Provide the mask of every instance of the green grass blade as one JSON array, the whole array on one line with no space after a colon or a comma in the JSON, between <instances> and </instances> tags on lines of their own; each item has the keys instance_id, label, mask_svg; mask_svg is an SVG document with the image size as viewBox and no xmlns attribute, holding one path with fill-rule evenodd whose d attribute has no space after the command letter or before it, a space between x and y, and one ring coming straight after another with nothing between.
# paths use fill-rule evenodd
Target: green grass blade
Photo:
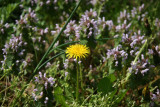
<instances>
[{"instance_id":1,"label":"green grass blade","mask_svg":"<svg viewBox=\"0 0 160 107\"><path fill-rule=\"evenodd\" d=\"M38 70L42 68L42 67L50 61L59 56L65 53L66 52L62 52L52 57L42 64L41 65L38 69Z\"/></svg>"},{"instance_id":2,"label":"green grass blade","mask_svg":"<svg viewBox=\"0 0 160 107\"><path fill-rule=\"evenodd\" d=\"M95 40L100 41L112 39L119 39L117 38L103 38L101 39L97 39Z\"/></svg>"},{"instance_id":3,"label":"green grass blade","mask_svg":"<svg viewBox=\"0 0 160 107\"><path fill-rule=\"evenodd\" d=\"M49 54L55 50L64 46L76 43L81 42L79 41L74 41L66 43L60 45L56 47L51 50L50 50Z\"/></svg>"}]
</instances>

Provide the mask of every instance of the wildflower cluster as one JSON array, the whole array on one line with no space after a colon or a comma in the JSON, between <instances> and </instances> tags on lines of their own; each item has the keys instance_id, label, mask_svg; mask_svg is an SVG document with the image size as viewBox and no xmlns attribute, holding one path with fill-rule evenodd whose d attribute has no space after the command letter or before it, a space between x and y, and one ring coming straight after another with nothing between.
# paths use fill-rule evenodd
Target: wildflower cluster
<instances>
[{"instance_id":1,"label":"wildflower cluster","mask_svg":"<svg viewBox=\"0 0 160 107\"><path fill-rule=\"evenodd\" d=\"M119 61L117 61L121 59L122 63L125 63L125 61L128 57L128 53L126 53L123 49L122 51L122 46L120 45L115 48L107 51L109 52L105 53L107 54L107 59L109 59L112 55L114 58L115 62L115 66L118 66ZM123 64L121 64L122 66L123 68Z\"/></svg>"},{"instance_id":2,"label":"wildflower cluster","mask_svg":"<svg viewBox=\"0 0 160 107\"><path fill-rule=\"evenodd\" d=\"M44 101L45 105L48 101L50 99L45 95L44 94L44 92L45 92L49 89L47 88L53 88L53 86L55 83L55 79L51 77L47 78L46 73L42 74L42 71L41 73L40 71L38 76L35 76L35 84L37 84L36 88L35 86L32 94L32 98L33 97L35 101L37 101L41 98L44 97L42 96L46 96ZM45 91L43 90L47 90Z\"/></svg>"},{"instance_id":3,"label":"wildflower cluster","mask_svg":"<svg viewBox=\"0 0 160 107\"><path fill-rule=\"evenodd\" d=\"M72 36L70 35L76 36L77 40L78 39L80 38L80 34L79 30L80 32L80 27L76 25L78 24L75 23L75 19L74 21L70 21L68 25L67 26L66 30L64 30L64 34L65 33L67 37ZM68 38L70 39L71 42L72 40L72 38Z\"/></svg>"},{"instance_id":4,"label":"wildflower cluster","mask_svg":"<svg viewBox=\"0 0 160 107\"><path fill-rule=\"evenodd\" d=\"M147 14L148 13L142 14L142 12L144 8L144 4L143 4L137 9L138 8L133 8L131 11L131 13L125 10L121 12L120 11L120 15L117 19L118 26L114 25L111 24L110 31L113 32L113 31L116 32L112 34L117 40L118 41L116 47L112 49L107 49L107 54L106 52L107 58L107 59L111 58L112 55L114 58L114 66L117 67L121 67L128 66L131 73L133 70L136 75L139 71L140 72L144 75L145 71L146 72L154 66L150 63L150 59L147 58L147 56L142 54L142 58L138 59L137 63L135 64L133 64L134 57L135 58L138 54L140 49L145 42L146 40L146 35L143 30L142 32L139 28L136 32L132 30L129 30L132 28L132 24L133 20L137 19L138 17L138 21L144 21L144 18ZM153 54L153 50L152 49L148 49L149 54ZM127 24L128 22L128 26ZM128 64L129 63L131 64ZM130 66L132 67L129 67Z\"/></svg>"},{"instance_id":5,"label":"wildflower cluster","mask_svg":"<svg viewBox=\"0 0 160 107\"><path fill-rule=\"evenodd\" d=\"M90 38L91 36L95 38L99 38L96 36L100 35L103 30L106 26L110 26L109 27L110 30L113 24L113 22L109 20L107 21L106 22L105 17L101 18L97 16L97 12L92 9L91 8L88 12L88 9L76 24L76 21L75 20L71 20L64 31L64 36L68 38L67 39L69 38L69 41L78 40L81 38L81 39ZM52 31L52 34L56 34L59 33L59 32L62 28L61 29L60 25L56 24L56 30ZM81 33L85 34L82 37Z\"/></svg>"},{"instance_id":6,"label":"wildflower cluster","mask_svg":"<svg viewBox=\"0 0 160 107\"><path fill-rule=\"evenodd\" d=\"M133 70L136 75L139 71L144 77L144 75L147 71L148 73L150 69L154 67L154 65L151 65L149 61L147 60L149 59L145 59L143 53L141 56L141 61L140 59L136 62L138 63L133 64L133 62L131 63L131 67L129 68L129 72L131 72L132 74Z\"/></svg>"},{"instance_id":7,"label":"wildflower cluster","mask_svg":"<svg viewBox=\"0 0 160 107\"><path fill-rule=\"evenodd\" d=\"M4 34L7 29L9 29L10 25L7 23L4 24L3 20L1 20L0 25L0 33L3 34Z\"/></svg>"},{"instance_id":8,"label":"wildflower cluster","mask_svg":"<svg viewBox=\"0 0 160 107\"><path fill-rule=\"evenodd\" d=\"M156 101L160 100L160 90L158 88L156 92L154 93L156 94L152 94L152 98L150 98L154 101L158 100Z\"/></svg>"},{"instance_id":9,"label":"wildflower cluster","mask_svg":"<svg viewBox=\"0 0 160 107\"><path fill-rule=\"evenodd\" d=\"M111 106L115 107L120 106L127 107L136 106L159 106L160 95L159 92L160 87L159 83L160 73L160 47L159 43L160 35L160 21L158 12L159 6L159 1L134 1L98 0L77 0L21 0L20 2L16 1L9 1L5 2L2 0L0 3L1 8L0 9L1 14L0 19L0 63L0 72L0 90L0 102L1 106L20 106L24 105L29 106L49 106L71 106L75 107L84 106Z\"/></svg>"},{"instance_id":10,"label":"wildflower cluster","mask_svg":"<svg viewBox=\"0 0 160 107\"><path fill-rule=\"evenodd\" d=\"M17 37L13 35L12 36L12 37L9 42L10 43L7 43L5 44L3 50L2 48L4 60L0 62L3 64L1 65L3 65L1 69L4 70L6 67L6 69L12 67L12 65L7 64L7 61L10 61L11 63L15 63L16 66L19 66L22 62L25 63L24 66L24 68L27 64L24 58L24 55L26 54L24 54L26 50L24 49L23 49L27 44L27 42L24 42L22 39L22 35L21 35L18 37ZM13 53L18 59L14 59L12 56Z\"/></svg>"}]
</instances>

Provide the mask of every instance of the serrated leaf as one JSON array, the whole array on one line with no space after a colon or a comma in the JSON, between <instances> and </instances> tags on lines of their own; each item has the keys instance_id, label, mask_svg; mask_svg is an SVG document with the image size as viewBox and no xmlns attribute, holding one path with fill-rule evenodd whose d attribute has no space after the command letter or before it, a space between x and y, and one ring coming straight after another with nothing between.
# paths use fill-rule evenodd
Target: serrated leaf
<instances>
[{"instance_id":1,"label":"serrated leaf","mask_svg":"<svg viewBox=\"0 0 160 107\"><path fill-rule=\"evenodd\" d=\"M108 59L109 72L109 74L111 74L115 72L115 71L112 67L114 59L113 57L112 57Z\"/></svg>"},{"instance_id":2,"label":"serrated leaf","mask_svg":"<svg viewBox=\"0 0 160 107\"><path fill-rule=\"evenodd\" d=\"M86 45L88 41L86 40L80 40L80 42L81 44Z\"/></svg>"},{"instance_id":3,"label":"serrated leaf","mask_svg":"<svg viewBox=\"0 0 160 107\"><path fill-rule=\"evenodd\" d=\"M1 7L0 10L0 20L4 20L3 21L7 20L10 16L11 14L14 10L19 4L20 3L16 3L12 4L9 4L5 7Z\"/></svg>"},{"instance_id":4,"label":"serrated leaf","mask_svg":"<svg viewBox=\"0 0 160 107\"><path fill-rule=\"evenodd\" d=\"M66 88L65 91L66 95L68 99L73 100L74 98L70 90L68 89L70 88Z\"/></svg>"},{"instance_id":5,"label":"serrated leaf","mask_svg":"<svg viewBox=\"0 0 160 107\"><path fill-rule=\"evenodd\" d=\"M8 68L12 66L13 58L14 58L13 55L7 55L6 64Z\"/></svg>"},{"instance_id":6,"label":"serrated leaf","mask_svg":"<svg viewBox=\"0 0 160 107\"><path fill-rule=\"evenodd\" d=\"M55 100L59 103L64 107L68 107L66 103L65 102L65 98L64 98L62 89L59 87L58 87L54 89L54 94Z\"/></svg>"}]
</instances>

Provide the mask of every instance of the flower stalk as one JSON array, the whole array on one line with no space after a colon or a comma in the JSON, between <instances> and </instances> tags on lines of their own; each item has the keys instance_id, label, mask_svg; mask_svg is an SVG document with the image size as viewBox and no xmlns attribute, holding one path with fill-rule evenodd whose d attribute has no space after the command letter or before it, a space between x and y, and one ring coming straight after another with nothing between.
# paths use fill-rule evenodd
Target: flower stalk
<instances>
[{"instance_id":1,"label":"flower stalk","mask_svg":"<svg viewBox=\"0 0 160 107\"><path fill-rule=\"evenodd\" d=\"M79 61L77 59L77 78L76 83L77 81L76 88L76 100L78 103L79 95L79 64L78 63Z\"/></svg>"}]
</instances>

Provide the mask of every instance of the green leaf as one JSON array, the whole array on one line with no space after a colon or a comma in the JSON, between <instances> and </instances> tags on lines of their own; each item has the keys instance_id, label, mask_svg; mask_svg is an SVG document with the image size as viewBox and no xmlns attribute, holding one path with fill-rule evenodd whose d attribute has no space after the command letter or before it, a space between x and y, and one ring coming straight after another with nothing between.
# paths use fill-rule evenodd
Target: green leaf
<instances>
[{"instance_id":1,"label":"green leaf","mask_svg":"<svg viewBox=\"0 0 160 107\"><path fill-rule=\"evenodd\" d=\"M110 74L108 77L112 83L113 82L117 79L116 78L114 74Z\"/></svg>"},{"instance_id":2,"label":"green leaf","mask_svg":"<svg viewBox=\"0 0 160 107\"><path fill-rule=\"evenodd\" d=\"M71 92L71 89L67 88L65 88L66 97L70 100L74 100L74 98Z\"/></svg>"},{"instance_id":3,"label":"green leaf","mask_svg":"<svg viewBox=\"0 0 160 107\"><path fill-rule=\"evenodd\" d=\"M117 97L116 103L122 102L121 101L125 96L128 90L127 89L123 89L122 91L121 89L118 95L118 99Z\"/></svg>"},{"instance_id":4,"label":"green leaf","mask_svg":"<svg viewBox=\"0 0 160 107\"><path fill-rule=\"evenodd\" d=\"M56 87L58 88L55 88L54 93L55 100L63 106L61 107L68 107L66 103L65 104L65 100L62 89L60 87Z\"/></svg>"},{"instance_id":5,"label":"green leaf","mask_svg":"<svg viewBox=\"0 0 160 107\"><path fill-rule=\"evenodd\" d=\"M112 86L114 81L116 80L115 76L112 74L100 80L99 84L98 85L98 91L104 93L102 94L107 94L112 91L114 90Z\"/></svg>"},{"instance_id":6,"label":"green leaf","mask_svg":"<svg viewBox=\"0 0 160 107\"><path fill-rule=\"evenodd\" d=\"M109 74L111 74L115 72L115 71L112 67L114 59L113 57L112 57L108 59L109 72Z\"/></svg>"},{"instance_id":7,"label":"green leaf","mask_svg":"<svg viewBox=\"0 0 160 107\"><path fill-rule=\"evenodd\" d=\"M12 66L13 58L14 58L13 55L7 55L6 64L8 68Z\"/></svg>"},{"instance_id":8,"label":"green leaf","mask_svg":"<svg viewBox=\"0 0 160 107\"><path fill-rule=\"evenodd\" d=\"M112 92L111 93L108 97L110 98L111 102L117 92L117 89L116 89Z\"/></svg>"},{"instance_id":9,"label":"green leaf","mask_svg":"<svg viewBox=\"0 0 160 107\"><path fill-rule=\"evenodd\" d=\"M119 38L114 39L115 43L115 47L116 47L120 44L121 40L120 36Z\"/></svg>"},{"instance_id":10,"label":"green leaf","mask_svg":"<svg viewBox=\"0 0 160 107\"><path fill-rule=\"evenodd\" d=\"M80 42L81 44L86 45L88 41L86 40L80 40Z\"/></svg>"},{"instance_id":11,"label":"green leaf","mask_svg":"<svg viewBox=\"0 0 160 107\"><path fill-rule=\"evenodd\" d=\"M4 21L8 19L13 11L14 11L17 6L18 8L19 3L15 3L13 4L9 4L5 7L1 7L0 10L0 20L3 20Z\"/></svg>"}]
</instances>

